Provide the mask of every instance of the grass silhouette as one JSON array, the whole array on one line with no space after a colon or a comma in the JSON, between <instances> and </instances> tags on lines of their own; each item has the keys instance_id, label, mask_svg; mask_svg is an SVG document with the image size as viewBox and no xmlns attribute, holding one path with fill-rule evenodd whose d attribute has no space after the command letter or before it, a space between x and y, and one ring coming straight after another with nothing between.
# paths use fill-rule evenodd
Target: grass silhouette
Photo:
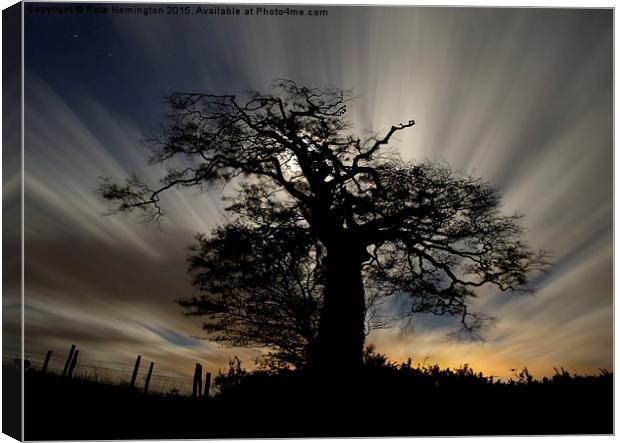
<instances>
[{"instance_id":1,"label":"grass silhouette","mask_svg":"<svg viewBox=\"0 0 620 443\"><path fill-rule=\"evenodd\" d=\"M507 381L496 380L464 365L457 369L413 365L411 360L397 364L378 354L369 354L362 372L355 374L340 371L336 364L329 375L320 377L300 371L288 370L244 370L238 360L231 362L229 371L216 376L214 393L211 397L193 398L172 390L165 394L144 394L138 389L103 382L88 377L66 378L53 374L43 374L31 369L25 373L25 438L31 440L182 438L266 438L344 436L436 436L481 435L613 434L613 374L602 369L598 375L572 375L563 369L557 370L554 376L537 381L525 367ZM4 371L17 371L17 367L5 366Z\"/></svg>"}]
</instances>

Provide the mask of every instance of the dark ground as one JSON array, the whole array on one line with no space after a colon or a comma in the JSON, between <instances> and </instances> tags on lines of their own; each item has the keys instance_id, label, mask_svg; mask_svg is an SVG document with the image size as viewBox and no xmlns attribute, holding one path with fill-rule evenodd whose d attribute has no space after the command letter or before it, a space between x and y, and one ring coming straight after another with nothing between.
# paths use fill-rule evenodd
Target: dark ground
<instances>
[{"instance_id":1,"label":"dark ground","mask_svg":"<svg viewBox=\"0 0 620 443\"><path fill-rule=\"evenodd\" d=\"M592 376L572 376L562 371L552 378L539 381L528 379L527 372L510 383L499 383L467 369L454 371L431 368L414 368L404 364L399 366L368 368L355 380L344 374L332 374L330 383L313 381L297 371L274 375L265 373L219 377L221 394L208 398L198 398L144 394L126 387L27 372L25 379L25 438L29 440L148 439L279 437L516 435L567 434L613 434L613 376L608 373Z\"/></svg>"}]
</instances>

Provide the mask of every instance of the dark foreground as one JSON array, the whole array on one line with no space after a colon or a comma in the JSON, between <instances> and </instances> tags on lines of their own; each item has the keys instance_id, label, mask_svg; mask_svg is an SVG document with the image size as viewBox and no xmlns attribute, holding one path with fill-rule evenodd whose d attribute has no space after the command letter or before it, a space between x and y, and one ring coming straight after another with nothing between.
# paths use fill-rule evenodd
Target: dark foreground
<instances>
[{"instance_id":1,"label":"dark foreground","mask_svg":"<svg viewBox=\"0 0 620 443\"><path fill-rule=\"evenodd\" d=\"M330 376L330 381L311 379L299 373L289 372L278 375L259 373L242 376L220 377L221 394L210 398L193 398L178 396L146 395L128 388L29 372L25 378L25 438L29 440L146 439L281 437L510 435L573 434L613 434L613 378L611 374L577 377L561 372L552 378L539 381L528 379L527 373L511 383L499 383L468 370L446 371L436 367L424 369L402 366L368 368L355 380L342 374Z\"/></svg>"}]
</instances>

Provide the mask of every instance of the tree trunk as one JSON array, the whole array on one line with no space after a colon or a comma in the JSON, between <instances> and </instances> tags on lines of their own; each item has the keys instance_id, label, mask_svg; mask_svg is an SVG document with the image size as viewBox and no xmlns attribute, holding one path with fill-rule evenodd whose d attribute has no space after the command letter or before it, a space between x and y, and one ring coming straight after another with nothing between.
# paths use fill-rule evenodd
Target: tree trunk
<instances>
[{"instance_id":1,"label":"tree trunk","mask_svg":"<svg viewBox=\"0 0 620 443\"><path fill-rule=\"evenodd\" d=\"M318 334L318 346L316 354L316 367L320 370L354 371L361 368L363 355L365 312L365 296L361 272L362 262L358 248L341 243L336 247L327 248L326 267L326 282L323 305Z\"/></svg>"}]
</instances>

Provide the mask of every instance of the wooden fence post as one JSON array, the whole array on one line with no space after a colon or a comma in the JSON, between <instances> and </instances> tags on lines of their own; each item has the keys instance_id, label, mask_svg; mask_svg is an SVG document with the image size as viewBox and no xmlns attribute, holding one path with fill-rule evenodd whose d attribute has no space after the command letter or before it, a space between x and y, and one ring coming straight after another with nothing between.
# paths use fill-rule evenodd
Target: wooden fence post
<instances>
[{"instance_id":1,"label":"wooden fence post","mask_svg":"<svg viewBox=\"0 0 620 443\"><path fill-rule=\"evenodd\" d=\"M154 362L151 362L149 368L145 382L144 391L145 394L147 394L154 366Z\"/></svg>"},{"instance_id":2,"label":"wooden fence post","mask_svg":"<svg viewBox=\"0 0 620 443\"><path fill-rule=\"evenodd\" d=\"M204 396L205 397L209 397L210 386L211 382L211 373L209 372L207 372L205 377Z\"/></svg>"},{"instance_id":3,"label":"wooden fence post","mask_svg":"<svg viewBox=\"0 0 620 443\"><path fill-rule=\"evenodd\" d=\"M136 382L138 372L140 364L141 359L141 355L138 355L136 361L132 376L130 383L130 387L134 387Z\"/></svg>"},{"instance_id":4,"label":"wooden fence post","mask_svg":"<svg viewBox=\"0 0 620 443\"><path fill-rule=\"evenodd\" d=\"M78 350L77 348L73 354L73 357L69 368L68 371L67 377L70 378L72 377L74 370L76 366L79 352L79 348Z\"/></svg>"},{"instance_id":5,"label":"wooden fence post","mask_svg":"<svg viewBox=\"0 0 620 443\"><path fill-rule=\"evenodd\" d=\"M74 352L75 352L76 346L74 343L71 347L70 352L66 361L63 371L62 375L63 377L66 376L70 365L72 361Z\"/></svg>"},{"instance_id":6,"label":"wooden fence post","mask_svg":"<svg viewBox=\"0 0 620 443\"><path fill-rule=\"evenodd\" d=\"M202 367L201 365L197 363L195 369L195 371L193 383L193 388L192 395L193 397L197 397L201 396L202 390Z\"/></svg>"},{"instance_id":7,"label":"wooden fence post","mask_svg":"<svg viewBox=\"0 0 620 443\"><path fill-rule=\"evenodd\" d=\"M47 369L53 352L52 350L48 350L47 354L41 369L41 374L43 374L45 373Z\"/></svg>"}]
</instances>

